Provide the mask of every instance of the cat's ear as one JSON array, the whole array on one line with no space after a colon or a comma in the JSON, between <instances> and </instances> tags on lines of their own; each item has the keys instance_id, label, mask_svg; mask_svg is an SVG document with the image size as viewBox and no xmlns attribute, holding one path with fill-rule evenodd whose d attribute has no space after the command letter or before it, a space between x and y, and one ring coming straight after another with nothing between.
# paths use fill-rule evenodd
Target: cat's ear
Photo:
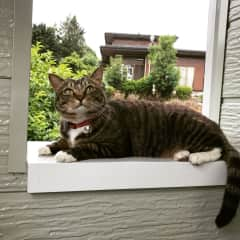
<instances>
[{"instance_id":1,"label":"cat's ear","mask_svg":"<svg viewBox=\"0 0 240 240\"><path fill-rule=\"evenodd\" d=\"M64 80L58 76L54 74L49 74L49 81L54 90L57 91L61 86L64 82Z\"/></svg>"},{"instance_id":2,"label":"cat's ear","mask_svg":"<svg viewBox=\"0 0 240 240\"><path fill-rule=\"evenodd\" d=\"M102 80L103 76L104 66L102 65L100 65L92 74L90 77L90 81L91 80L95 83L99 85L102 85Z\"/></svg>"}]
</instances>

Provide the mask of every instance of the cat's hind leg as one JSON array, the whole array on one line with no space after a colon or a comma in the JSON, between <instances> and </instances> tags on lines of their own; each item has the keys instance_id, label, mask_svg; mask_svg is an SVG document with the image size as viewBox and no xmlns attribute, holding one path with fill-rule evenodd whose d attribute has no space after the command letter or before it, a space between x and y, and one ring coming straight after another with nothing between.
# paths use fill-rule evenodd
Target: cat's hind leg
<instances>
[{"instance_id":1,"label":"cat's hind leg","mask_svg":"<svg viewBox=\"0 0 240 240\"><path fill-rule=\"evenodd\" d=\"M203 152L190 153L189 157L189 161L194 165L200 165L204 163L215 161L220 159L222 150L221 148L213 148L213 149L209 151Z\"/></svg>"}]
</instances>

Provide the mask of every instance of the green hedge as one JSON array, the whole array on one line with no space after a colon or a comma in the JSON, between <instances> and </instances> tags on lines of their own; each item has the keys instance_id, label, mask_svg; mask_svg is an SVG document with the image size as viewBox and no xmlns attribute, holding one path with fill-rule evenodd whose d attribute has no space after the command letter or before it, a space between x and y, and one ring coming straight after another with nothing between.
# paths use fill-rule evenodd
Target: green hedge
<instances>
[{"instance_id":1,"label":"green hedge","mask_svg":"<svg viewBox=\"0 0 240 240\"><path fill-rule=\"evenodd\" d=\"M140 78L142 79L135 80L131 80L125 81L122 85L122 90L126 97L130 94L135 94L140 96L147 96L151 95L152 87L152 85L150 81L149 82L147 78Z\"/></svg>"},{"instance_id":2,"label":"green hedge","mask_svg":"<svg viewBox=\"0 0 240 240\"><path fill-rule=\"evenodd\" d=\"M192 88L187 86L177 86L175 90L176 90L176 95L179 99L184 100L186 100L190 98L192 93Z\"/></svg>"}]
</instances>

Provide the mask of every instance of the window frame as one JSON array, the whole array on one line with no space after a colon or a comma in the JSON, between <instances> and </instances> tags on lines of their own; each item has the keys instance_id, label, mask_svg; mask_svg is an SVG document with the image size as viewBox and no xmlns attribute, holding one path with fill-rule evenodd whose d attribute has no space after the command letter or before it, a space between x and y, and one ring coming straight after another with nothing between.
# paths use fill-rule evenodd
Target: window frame
<instances>
[{"instance_id":1,"label":"window frame","mask_svg":"<svg viewBox=\"0 0 240 240\"><path fill-rule=\"evenodd\" d=\"M9 172L26 172L27 140L28 93L29 85L31 37L32 21L32 0L25 0L24 4L17 0L14 0L14 11L15 27L13 43L14 43L13 54L13 67L11 85L11 105L9 139L9 153L8 168ZM204 86L204 91L203 114L217 122L219 121L219 117L221 100L221 94L224 63L224 58L228 9L229 0L211 0L209 10L208 37L207 43L206 66ZM21 114L19 114L19 109L21 109ZM21 60L25 58L25 62Z\"/></svg>"},{"instance_id":2,"label":"window frame","mask_svg":"<svg viewBox=\"0 0 240 240\"><path fill-rule=\"evenodd\" d=\"M180 71L180 76L179 85L182 86L187 86L192 88L193 86L194 79L195 75L195 67L193 66L180 66L182 65L178 66L178 68ZM189 79L189 73L191 70L193 74L192 74L190 81ZM189 80L190 82L191 80L191 84L189 84ZM184 75L182 74L183 72L184 70Z\"/></svg>"},{"instance_id":3,"label":"window frame","mask_svg":"<svg viewBox=\"0 0 240 240\"><path fill-rule=\"evenodd\" d=\"M26 172L27 139L27 131L28 109L29 80L30 76L30 63L31 47L32 25L32 7L33 3L32 0L25 0L23 5L23 2L18 0L14 0L14 22L13 45L12 73L11 86L11 97L10 101L11 105L10 112L9 141L8 172L17 172L22 173ZM18 110L21 109L21 112Z\"/></svg>"},{"instance_id":4,"label":"window frame","mask_svg":"<svg viewBox=\"0 0 240 240\"><path fill-rule=\"evenodd\" d=\"M205 66L204 88L203 95L203 104L202 113L209 118L219 124L220 118L221 102L222 96L223 76L224 68L225 52L225 48L227 40L227 26L229 6L229 0L210 0L208 21L207 42L207 46Z\"/></svg>"}]
</instances>

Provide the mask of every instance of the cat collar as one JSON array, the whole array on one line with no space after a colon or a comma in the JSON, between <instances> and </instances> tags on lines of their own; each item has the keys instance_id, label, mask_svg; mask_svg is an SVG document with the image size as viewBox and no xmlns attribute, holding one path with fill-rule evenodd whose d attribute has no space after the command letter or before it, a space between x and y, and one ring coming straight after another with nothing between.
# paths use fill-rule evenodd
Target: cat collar
<instances>
[{"instance_id":1,"label":"cat collar","mask_svg":"<svg viewBox=\"0 0 240 240\"><path fill-rule=\"evenodd\" d=\"M88 127L86 126L90 127L91 123L90 124L90 120L86 120L84 121L79 123L75 123L69 122L69 128L74 129L80 128L85 126Z\"/></svg>"}]
</instances>

